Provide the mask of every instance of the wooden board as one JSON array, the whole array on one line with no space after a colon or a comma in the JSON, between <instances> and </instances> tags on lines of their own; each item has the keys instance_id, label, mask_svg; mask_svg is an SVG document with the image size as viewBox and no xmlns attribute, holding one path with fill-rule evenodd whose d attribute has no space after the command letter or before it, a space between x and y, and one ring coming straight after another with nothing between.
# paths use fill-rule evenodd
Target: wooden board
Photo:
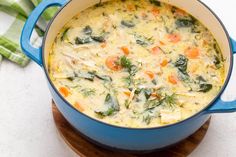
<instances>
[{"instance_id":1,"label":"wooden board","mask_svg":"<svg viewBox=\"0 0 236 157\"><path fill-rule=\"evenodd\" d=\"M183 141L167 149L147 154L143 154L137 155L125 153L117 152L105 149L93 144L89 142L83 137L70 125L59 111L54 103L52 103L52 111L56 126L60 134L66 143L78 154L82 157L185 157L189 155L200 143L204 137L206 133L210 123L210 119L195 133Z\"/></svg>"}]
</instances>

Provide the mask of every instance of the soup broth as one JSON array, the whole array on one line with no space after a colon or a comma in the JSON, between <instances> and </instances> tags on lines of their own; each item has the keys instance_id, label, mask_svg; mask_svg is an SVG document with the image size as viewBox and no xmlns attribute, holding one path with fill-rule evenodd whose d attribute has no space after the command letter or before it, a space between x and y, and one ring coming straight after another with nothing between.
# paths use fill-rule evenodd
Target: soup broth
<instances>
[{"instance_id":1,"label":"soup broth","mask_svg":"<svg viewBox=\"0 0 236 157\"><path fill-rule=\"evenodd\" d=\"M105 3L100 3L81 12L68 22L63 28L56 38L51 50L49 57L49 72L52 82L64 98L73 106L78 110L91 117L110 124L127 127L138 128L156 127L174 123L181 121L200 111L210 103L219 92L223 84L225 76L224 65L224 59L217 43L210 31L194 17L182 10L168 4L153 0L113 0Z\"/></svg>"}]
</instances>

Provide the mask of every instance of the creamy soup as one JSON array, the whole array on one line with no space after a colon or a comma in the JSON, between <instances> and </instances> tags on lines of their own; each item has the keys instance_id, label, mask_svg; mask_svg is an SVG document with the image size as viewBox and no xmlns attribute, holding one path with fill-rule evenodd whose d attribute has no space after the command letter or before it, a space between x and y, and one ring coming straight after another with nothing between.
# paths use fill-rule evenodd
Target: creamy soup
<instances>
[{"instance_id":1,"label":"creamy soup","mask_svg":"<svg viewBox=\"0 0 236 157\"><path fill-rule=\"evenodd\" d=\"M154 0L116 0L103 3L100 3L81 12L68 22L63 28L56 38L51 50L49 58L49 71L50 77L55 86L64 98L73 106L78 110L91 117L110 124L121 126L137 128L141 128L161 126L178 122L183 120L198 112L208 105L220 91L225 78L224 65L224 59L217 43L210 31L196 19L184 11L170 5Z\"/></svg>"}]
</instances>

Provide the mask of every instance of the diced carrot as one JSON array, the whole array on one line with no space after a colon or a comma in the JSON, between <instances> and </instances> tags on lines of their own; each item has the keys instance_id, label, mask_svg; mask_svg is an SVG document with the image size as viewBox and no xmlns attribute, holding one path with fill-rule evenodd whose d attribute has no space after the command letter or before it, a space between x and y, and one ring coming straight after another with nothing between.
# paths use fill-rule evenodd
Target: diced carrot
<instances>
[{"instance_id":1,"label":"diced carrot","mask_svg":"<svg viewBox=\"0 0 236 157\"><path fill-rule=\"evenodd\" d=\"M168 64L168 60L166 59L165 59L159 64L163 67L164 67Z\"/></svg>"},{"instance_id":2,"label":"diced carrot","mask_svg":"<svg viewBox=\"0 0 236 157\"><path fill-rule=\"evenodd\" d=\"M127 97L130 97L131 93L130 91L127 91L123 92Z\"/></svg>"},{"instance_id":3,"label":"diced carrot","mask_svg":"<svg viewBox=\"0 0 236 157\"><path fill-rule=\"evenodd\" d=\"M168 77L168 81L172 84L177 84L177 78L173 75L169 75Z\"/></svg>"},{"instance_id":4,"label":"diced carrot","mask_svg":"<svg viewBox=\"0 0 236 157\"><path fill-rule=\"evenodd\" d=\"M126 56L129 55L130 51L129 51L128 47L124 46L122 47L121 48L121 49Z\"/></svg>"},{"instance_id":5,"label":"diced carrot","mask_svg":"<svg viewBox=\"0 0 236 157\"><path fill-rule=\"evenodd\" d=\"M210 65L209 67L212 69L216 70L218 68L214 65Z\"/></svg>"},{"instance_id":6,"label":"diced carrot","mask_svg":"<svg viewBox=\"0 0 236 157\"><path fill-rule=\"evenodd\" d=\"M153 80L155 76L155 74L154 73L150 71L146 71L145 74L148 75L151 80Z\"/></svg>"},{"instance_id":7,"label":"diced carrot","mask_svg":"<svg viewBox=\"0 0 236 157\"><path fill-rule=\"evenodd\" d=\"M118 71L122 69L121 65L118 64L119 58L118 56L110 56L106 59L105 63L108 68L114 71Z\"/></svg>"},{"instance_id":8,"label":"diced carrot","mask_svg":"<svg viewBox=\"0 0 236 157\"><path fill-rule=\"evenodd\" d=\"M160 12L158 8L154 7L151 11L152 13L155 17L159 15Z\"/></svg>"},{"instance_id":9,"label":"diced carrot","mask_svg":"<svg viewBox=\"0 0 236 157\"><path fill-rule=\"evenodd\" d=\"M191 59L197 59L199 56L199 49L197 48L187 48L185 51L186 56Z\"/></svg>"},{"instance_id":10,"label":"diced carrot","mask_svg":"<svg viewBox=\"0 0 236 157\"><path fill-rule=\"evenodd\" d=\"M78 111L83 112L84 110L84 109L79 102L75 102L74 106Z\"/></svg>"},{"instance_id":11,"label":"diced carrot","mask_svg":"<svg viewBox=\"0 0 236 157\"><path fill-rule=\"evenodd\" d=\"M181 39L181 36L178 34L170 34L166 37L168 38L170 42L174 43L178 43Z\"/></svg>"},{"instance_id":12,"label":"diced carrot","mask_svg":"<svg viewBox=\"0 0 236 157\"><path fill-rule=\"evenodd\" d=\"M151 96L154 97L158 98L159 100L160 97L161 96L156 93L152 93Z\"/></svg>"},{"instance_id":13,"label":"diced carrot","mask_svg":"<svg viewBox=\"0 0 236 157\"><path fill-rule=\"evenodd\" d=\"M101 43L100 47L101 45L101 48L104 48L108 45L106 44L108 43L105 42Z\"/></svg>"},{"instance_id":14,"label":"diced carrot","mask_svg":"<svg viewBox=\"0 0 236 157\"><path fill-rule=\"evenodd\" d=\"M143 19L147 18L148 16L144 11L141 15Z\"/></svg>"},{"instance_id":15,"label":"diced carrot","mask_svg":"<svg viewBox=\"0 0 236 157\"><path fill-rule=\"evenodd\" d=\"M158 95L156 93L152 93L151 95L152 97L156 97Z\"/></svg>"},{"instance_id":16,"label":"diced carrot","mask_svg":"<svg viewBox=\"0 0 236 157\"><path fill-rule=\"evenodd\" d=\"M205 39L204 41L203 39L202 46L206 46L208 43Z\"/></svg>"},{"instance_id":17,"label":"diced carrot","mask_svg":"<svg viewBox=\"0 0 236 157\"><path fill-rule=\"evenodd\" d=\"M152 49L152 54L156 55L160 53L161 51L160 47L158 46L154 47Z\"/></svg>"},{"instance_id":18,"label":"diced carrot","mask_svg":"<svg viewBox=\"0 0 236 157\"><path fill-rule=\"evenodd\" d=\"M180 16L184 16L188 14L183 10L176 8L175 13L175 15Z\"/></svg>"},{"instance_id":19,"label":"diced carrot","mask_svg":"<svg viewBox=\"0 0 236 157\"><path fill-rule=\"evenodd\" d=\"M158 96L157 93L152 93L151 96L153 97L157 97Z\"/></svg>"},{"instance_id":20,"label":"diced carrot","mask_svg":"<svg viewBox=\"0 0 236 157\"><path fill-rule=\"evenodd\" d=\"M128 11L134 11L135 10L135 6L132 4L128 4L127 7Z\"/></svg>"},{"instance_id":21,"label":"diced carrot","mask_svg":"<svg viewBox=\"0 0 236 157\"><path fill-rule=\"evenodd\" d=\"M162 41L159 41L160 45L165 46L163 45L167 45Z\"/></svg>"},{"instance_id":22,"label":"diced carrot","mask_svg":"<svg viewBox=\"0 0 236 157\"><path fill-rule=\"evenodd\" d=\"M59 90L61 94L65 97L68 97L70 93L68 89L69 88L64 87L60 87Z\"/></svg>"}]
</instances>

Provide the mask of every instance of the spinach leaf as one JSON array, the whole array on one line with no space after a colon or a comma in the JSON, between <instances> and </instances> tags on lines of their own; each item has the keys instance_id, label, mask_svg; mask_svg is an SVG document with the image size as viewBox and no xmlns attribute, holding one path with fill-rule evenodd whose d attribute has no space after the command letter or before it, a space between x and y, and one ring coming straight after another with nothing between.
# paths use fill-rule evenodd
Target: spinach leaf
<instances>
[{"instance_id":1,"label":"spinach leaf","mask_svg":"<svg viewBox=\"0 0 236 157\"><path fill-rule=\"evenodd\" d=\"M109 116L114 114L114 112L116 112L120 110L120 107L118 101L116 97L110 94L107 94L106 99L105 97L104 105L107 106L108 109L105 111L95 111L95 113L103 117L105 116Z\"/></svg>"},{"instance_id":2,"label":"spinach leaf","mask_svg":"<svg viewBox=\"0 0 236 157\"><path fill-rule=\"evenodd\" d=\"M94 95L95 95L96 91L94 88L85 88L81 90L82 94L84 97L88 97Z\"/></svg>"},{"instance_id":3,"label":"spinach leaf","mask_svg":"<svg viewBox=\"0 0 236 157\"><path fill-rule=\"evenodd\" d=\"M92 39L97 42L105 42L105 38L102 36L91 36Z\"/></svg>"},{"instance_id":4,"label":"spinach leaf","mask_svg":"<svg viewBox=\"0 0 236 157\"><path fill-rule=\"evenodd\" d=\"M188 75L187 73L188 59L183 55L179 55L179 56L178 60L174 63L175 67L177 67L179 71L185 75L189 76Z\"/></svg>"},{"instance_id":5,"label":"spinach leaf","mask_svg":"<svg viewBox=\"0 0 236 157\"><path fill-rule=\"evenodd\" d=\"M90 37L80 38L81 37L76 37L75 40L75 44L78 45L90 43L92 41Z\"/></svg>"},{"instance_id":6,"label":"spinach leaf","mask_svg":"<svg viewBox=\"0 0 236 157\"><path fill-rule=\"evenodd\" d=\"M166 105L170 107L174 107L176 103L177 99L175 94L169 95L165 94L167 95L163 96L165 97L160 100L156 98L157 99L148 100L145 104L146 111L147 110L151 110L157 107L158 106L162 105Z\"/></svg>"},{"instance_id":7,"label":"spinach leaf","mask_svg":"<svg viewBox=\"0 0 236 157\"><path fill-rule=\"evenodd\" d=\"M99 2L94 6L96 7L94 8L101 7L103 6L102 1L103 0L99 0Z\"/></svg>"},{"instance_id":8,"label":"spinach leaf","mask_svg":"<svg viewBox=\"0 0 236 157\"><path fill-rule=\"evenodd\" d=\"M201 92L206 93L210 91L213 87L212 84L204 83L203 83L199 85L199 89L200 87L199 92Z\"/></svg>"},{"instance_id":9,"label":"spinach leaf","mask_svg":"<svg viewBox=\"0 0 236 157\"><path fill-rule=\"evenodd\" d=\"M144 46L148 45L149 44L145 41L140 39L137 39L136 42L138 44Z\"/></svg>"},{"instance_id":10,"label":"spinach leaf","mask_svg":"<svg viewBox=\"0 0 236 157\"><path fill-rule=\"evenodd\" d=\"M155 79L154 78L151 82L155 85L157 85L157 80Z\"/></svg>"},{"instance_id":11,"label":"spinach leaf","mask_svg":"<svg viewBox=\"0 0 236 157\"><path fill-rule=\"evenodd\" d=\"M61 41L64 41L67 36L67 34L70 28L65 28L65 29L61 36Z\"/></svg>"},{"instance_id":12,"label":"spinach leaf","mask_svg":"<svg viewBox=\"0 0 236 157\"><path fill-rule=\"evenodd\" d=\"M137 88L134 93L138 95L139 94L143 91L141 90L143 89ZM131 89L131 91L132 91L132 90Z\"/></svg>"},{"instance_id":13,"label":"spinach leaf","mask_svg":"<svg viewBox=\"0 0 236 157\"><path fill-rule=\"evenodd\" d=\"M82 78L86 79L90 81L94 81L95 75L93 72L89 72L87 73L76 73L76 77Z\"/></svg>"},{"instance_id":14,"label":"spinach leaf","mask_svg":"<svg viewBox=\"0 0 236 157\"><path fill-rule=\"evenodd\" d=\"M197 76L199 77L196 77L197 82L195 83L199 84L199 88L198 92L202 92L205 93L209 91L213 88L213 85L208 83L207 83L206 79L205 79L201 76Z\"/></svg>"},{"instance_id":15,"label":"spinach leaf","mask_svg":"<svg viewBox=\"0 0 236 157\"><path fill-rule=\"evenodd\" d=\"M185 74L180 71L178 73L178 78L182 81L186 83L190 83L191 81L191 80L188 74Z\"/></svg>"},{"instance_id":16,"label":"spinach leaf","mask_svg":"<svg viewBox=\"0 0 236 157\"><path fill-rule=\"evenodd\" d=\"M216 66L220 64L221 62L218 56L214 55L214 61L213 61Z\"/></svg>"},{"instance_id":17,"label":"spinach leaf","mask_svg":"<svg viewBox=\"0 0 236 157\"><path fill-rule=\"evenodd\" d=\"M115 112L114 108L108 108L108 110L104 111L96 111L94 112L102 118L106 116L110 116L111 115Z\"/></svg>"},{"instance_id":18,"label":"spinach leaf","mask_svg":"<svg viewBox=\"0 0 236 157\"><path fill-rule=\"evenodd\" d=\"M197 76L196 79L197 80L199 84L203 82L208 82L201 76Z\"/></svg>"},{"instance_id":19,"label":"spinach leaf","mask_svg":"<svg viewBox=\"0 0 236 157\"><path fill-rule=\"evenodd\" d=\"M112 80L112 78L110 76L106 75L100 75L96 74L95 76L99 79L105 81L111 82Z\"/></svg>"},{"instance_id":20,"label":"spinach leaf","mask_svg":"<svg viewBox=\"0 0 236 157\"><path fill-rule=\"evenodd\" d=\"M153 37L148 38L140 35L135 35L137 34L134 35L136 42L136 44L138 44L142 46L147 46L154 43L153 41Z\"/></svg>"},{"instance_id":21,"label":"spinach leaf","mask_svg":"<svg viewBox=\"0 0 236 157\"><path fill-rule=\"evenodd\" d=\"M131 66L128 70L129 74L132 76L133 76L137 73L138 69L139 68L135 65L131 65Z\"/></svg>"},{"instance_id":22,"label":"spinach leaf","mask_svg":"<svg viewBox=\"0 0 236 157\"><path fill-rule=\"evenodd\" d=\"M143 120L148 126L151 122L152 117L148 114L147 114L143 116Z\"/></svg>"},{"instance_id":23,"label":"spinach leaf","mask_svg":"<svg viewBox=\"0 0 236 157\"><path fill-rule=\"evenodd\" d=\"M194 25L195 21L193 19L189 19L179 18L181 19L177 19L175 23L178 28L182 28L187 27L185 28L189 27L192 27Z\"/></svg>"},{"instance_id":24,"label":"spinach leaf","mask_svg":"<svg viewBox=\"0 0 236 157\"><path fill-rule=\"evenodd\" d=\"M127 98L127 101L126 99L124 104L127 110L128 108L129 110L129 107L131 103L131 100L130 102Z\"/></svg>"},{"instance_id":25,"label":"spinach leaf","mask_svg":"<svg viewBox=\"0 0 236 157\"><path fill-rule=\"evenodd\" d=\"M150 89L145 89L147 88L143 89L144 94L147 101L151 96L152 92L152 90Z\"/></svg>"},{"instance_id":26,"label":"spinach leaf","mask_svg":"<svg viewBox=\"0 0 236 157\"><path fill-rule=\"evenodd\" d=\"M219 46L216 41L214 41L214 45L213 45L215 50L217 54L221 54L221 51Z\"/></svg>"},{"instance_id":27,"label":"spinach leaf","mask_svg":"<svg viewBox=\"0 0 236 157\"><path fill-rule=\"evenodd\" d=\"M91 35L93 31L92 32L92 28L88 25L83 29L83 32L87 35Z\"/></svg>"},{"instance_id":28,"label":"spinach leaf","mask_svg":"<svg viewBox=\"0 0 236 157\"><path fill-rule=\"evenodd\" d=\"M99 79L104 81L111 82L112 80L112 78L110 76L106 75L100 75L98 74L94 71L86 73L83 73L79 72L74 74L76 75L70 78L66 78L69 79L71 79L73 81L75 77L77 77L89 80L90 81L94 81L94 79L95 77Z\"/></svg>"},{"instance_id":29,"label":"spinach leaf","mask_svg":"<svg viewBox=\"0 0 236 157\"><path fill-rule=\"evenodd\" d=\"M214 55L214 59L213 62L216 68L218 69L222 67L221 62L218 56Z\"/></svg>"},{"instance_id":30,"label":"spinach leaf","mask_svg":"<svg viewBox=\"0 0 236 157\"><path fill-rule=\"evenodd\" d=\"M135 27L135 24L131 21L122 20L121 23L122 25L127 27L130 28Z\"/></svg>"},{"instance_id":31,"label":"spinach leaf","mask_svg":"<svg viewBox=\"0 0 236 157\"><path fill-rule=\"evenodd\" d=\"M146 109L147 110L151 110L157 107L158 106L162 105L163 101L164 100L153 99L152 100L148 100L144 105Z\"/></svg>"},{"instance_id":32,"label":"spinach leaf","mask_svg":"<svg viewBox=\"0 0 236 157\"><path fill-rule=\"evenodd\" d=\"M161 2L157 0L149 0L150 3L155 5L159 7L161 6Z\"/></svg>"}]
</instances>

